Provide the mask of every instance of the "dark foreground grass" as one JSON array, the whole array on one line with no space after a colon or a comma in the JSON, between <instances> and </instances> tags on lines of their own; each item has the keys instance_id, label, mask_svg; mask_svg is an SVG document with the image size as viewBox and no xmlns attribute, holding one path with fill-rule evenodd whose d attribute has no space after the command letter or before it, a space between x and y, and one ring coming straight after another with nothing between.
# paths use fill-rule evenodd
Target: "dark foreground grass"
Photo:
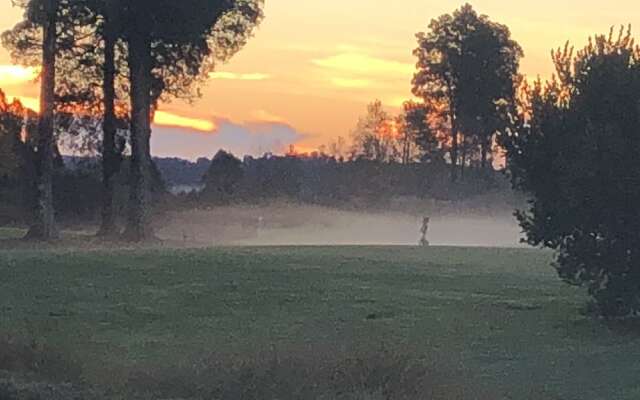
<instances>
[{"instance_id":1,"label":"dark foreground grass","mask_svg":"<svg viewBox=\"0 0 640 400\"><path fill-rule=\"evenodd\" d=\"M299 247L295 248L231 248L211 250L174 250L67 252L4 251L0 253L0 330L7 338L0 340L0 368L22 377L29 376L43 380L70 381L94 388L109 388L110 393L145 393L154 398L217 398L276 399L313 398L374 399L637 399L640 395L640 340L632 333L620 333L579 313L586 300L581 293L560 283L549 266L550 254L541 251L504 249L377 247Z\"/></svg>"}]
</instances>

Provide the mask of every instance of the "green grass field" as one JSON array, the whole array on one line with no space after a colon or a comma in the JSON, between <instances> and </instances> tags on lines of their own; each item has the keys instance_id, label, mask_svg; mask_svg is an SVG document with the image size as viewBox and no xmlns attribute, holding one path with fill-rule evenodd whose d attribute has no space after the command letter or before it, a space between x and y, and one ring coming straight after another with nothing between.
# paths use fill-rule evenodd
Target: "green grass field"
<instances>
[{"instance_id":1,"label":"green grass field","mask_svg":"<svg viewBox=\"0 0 640 400\"><path fill-rule=\"evenodd\" d=\"M333 354L405 354L425 362L451 379L465 380L501 399L636 399L640 397L640 340L631 333L615 330L580 314L587 299L582 292L561 283L550 266L551 255L544 251L513 249L377 247L285 247L281 248L225 248L209 250L178 250L100 251L88 252L7 250L0 253L0 334L37 344L32 346L51 350L80 367L73 379L96 385L116 386L130 380L134 370L176 370L209 356L222 360L249 359L259 354L266 357L317 359ZM478 392L468 390L449 398L479 399Z\"/></svg>"},{"instance_id":2,"label":"green grass field","mask_svg":"<svg viewBox=\"0 0 640 400\"><path fill-rule=\"evenodd\" d=\"M23 236L26 232L26 230L18 228L14 228L0 227L0 240L5 240L12 239L10 240L18 239Z\"/></svg>"}]
</instances>

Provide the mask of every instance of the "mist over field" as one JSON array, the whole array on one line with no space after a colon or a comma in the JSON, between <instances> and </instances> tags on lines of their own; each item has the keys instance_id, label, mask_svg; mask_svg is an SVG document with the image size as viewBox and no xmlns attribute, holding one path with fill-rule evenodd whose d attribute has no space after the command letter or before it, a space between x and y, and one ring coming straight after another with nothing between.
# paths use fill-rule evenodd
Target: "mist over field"
<instances>
[{"instance_id":1,"label":"mist over field","mask_svg":"<svg viewBox=\"0 0 640 400\"><path fill-rule=\"evenodd\" d=\"M233 206L168 213L158 220L160 237L166 240L194 246L227 245L320 245L418 245L422 220L426 216L431 219L427 238L432 246L520 247L521 230L509 209L499 212L464 209L455 211L441 210L434 212L421 212L402 210L353 211L306 205L279 204L267 206Z\"/></svg>"}]
</instances>

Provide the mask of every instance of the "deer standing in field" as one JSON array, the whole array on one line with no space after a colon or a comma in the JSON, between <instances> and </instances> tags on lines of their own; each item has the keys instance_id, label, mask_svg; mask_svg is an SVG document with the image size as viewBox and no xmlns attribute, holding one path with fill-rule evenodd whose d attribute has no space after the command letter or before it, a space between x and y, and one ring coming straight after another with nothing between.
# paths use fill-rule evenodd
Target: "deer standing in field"
<instances>
[{"instance_id":1,"label":"deer standing in field","mask_svg":"<svg viewBox=\"0 0 640 400\"><path fill-rule=\"evenodd\" d=\"M423 219L422 226L420 230L421 236L419 243L421 246L426 247L430 245L429 240L428 242L427 237L429 226L430 218L428 217L424 217Z\"/></svg>"}]
</instances>

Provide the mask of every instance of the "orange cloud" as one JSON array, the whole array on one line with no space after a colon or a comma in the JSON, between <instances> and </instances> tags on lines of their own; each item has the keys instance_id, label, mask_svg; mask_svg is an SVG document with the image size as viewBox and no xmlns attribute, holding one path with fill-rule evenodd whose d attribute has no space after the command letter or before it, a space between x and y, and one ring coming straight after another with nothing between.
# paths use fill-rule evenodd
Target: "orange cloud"
<instances>
[{"instance_id":1,"label":"orange cloud","mask_svg":"<svg viewBox=\"0 0 640 400\"><path fill-rule=\"evenodd\" d=\"M252 120L263 122L278 123L284 123L285 119L282 117L265 110L261 109L252 112L251 117Z\"/></svg>"},{"instance_id":2,"label":"orange cloud","mask_svg":"<svg viewBox=\"0 0 640 400\"><path fill-rule=\"evenodd\" d=\"M192 118L186 117L171 113L162 111L156 111L154 118L154 123L160 125L171 127L191 128L191 129L204 132L214 132L217 128L216 124L211 120Z\"/></svg>"},{"instance_id":3,"label":"orange cloud","mask_svg":"<svg viewBox=\"0 0 640 400\"><path fill-rule=\"evenodd\" d=\"M32 82L37 78L39 73L37 69L32 67L26 67L15 65L0 65L0 86L6 87L7 86L17 85L28 82Z\"/></svg>"},{"instance_id":4,"label":"orange cloud","mask_svg":"<svg viewBox=\"0 0 640 400\"><path fill-rule=\"evenodd\" d=\"M414 65L391 60L373 57L367 54L355 53L344 53L324 58L312 60L312 63L321 67L341 71L346 71L356 73L381 74L411 75L415 69Z\"/></svg>"},{"instance_id":5,"label":"orange cloud","mask_svg":"<svg viewBox=\"0 0 640 400\"><path fill-rule=\"evenodd\" d=\"M270 79L270 75L261 73L248 73L240 74L229 72L214 72L209 74L210 79L234 80L238 80L255 81Z\"/></svg>"},{"instance_id":6,"label":"orange cloud","mask_svg":"<svg viewBox=\"0 0 640 400\"><path fill-rule=\"evenodd\" d=\"M162 111L157 111L154 116L154 123L160 125L171 127L189 128L195 130L205 132L212 132L216 130L217 126L213 121L204 119L192 118L182 116L168 112ZM39 101L37 98L22 96L15 96L7 95L7 99L17 99L26 107L37 112L39 111Z\"/></svg>"}]
</instances>

